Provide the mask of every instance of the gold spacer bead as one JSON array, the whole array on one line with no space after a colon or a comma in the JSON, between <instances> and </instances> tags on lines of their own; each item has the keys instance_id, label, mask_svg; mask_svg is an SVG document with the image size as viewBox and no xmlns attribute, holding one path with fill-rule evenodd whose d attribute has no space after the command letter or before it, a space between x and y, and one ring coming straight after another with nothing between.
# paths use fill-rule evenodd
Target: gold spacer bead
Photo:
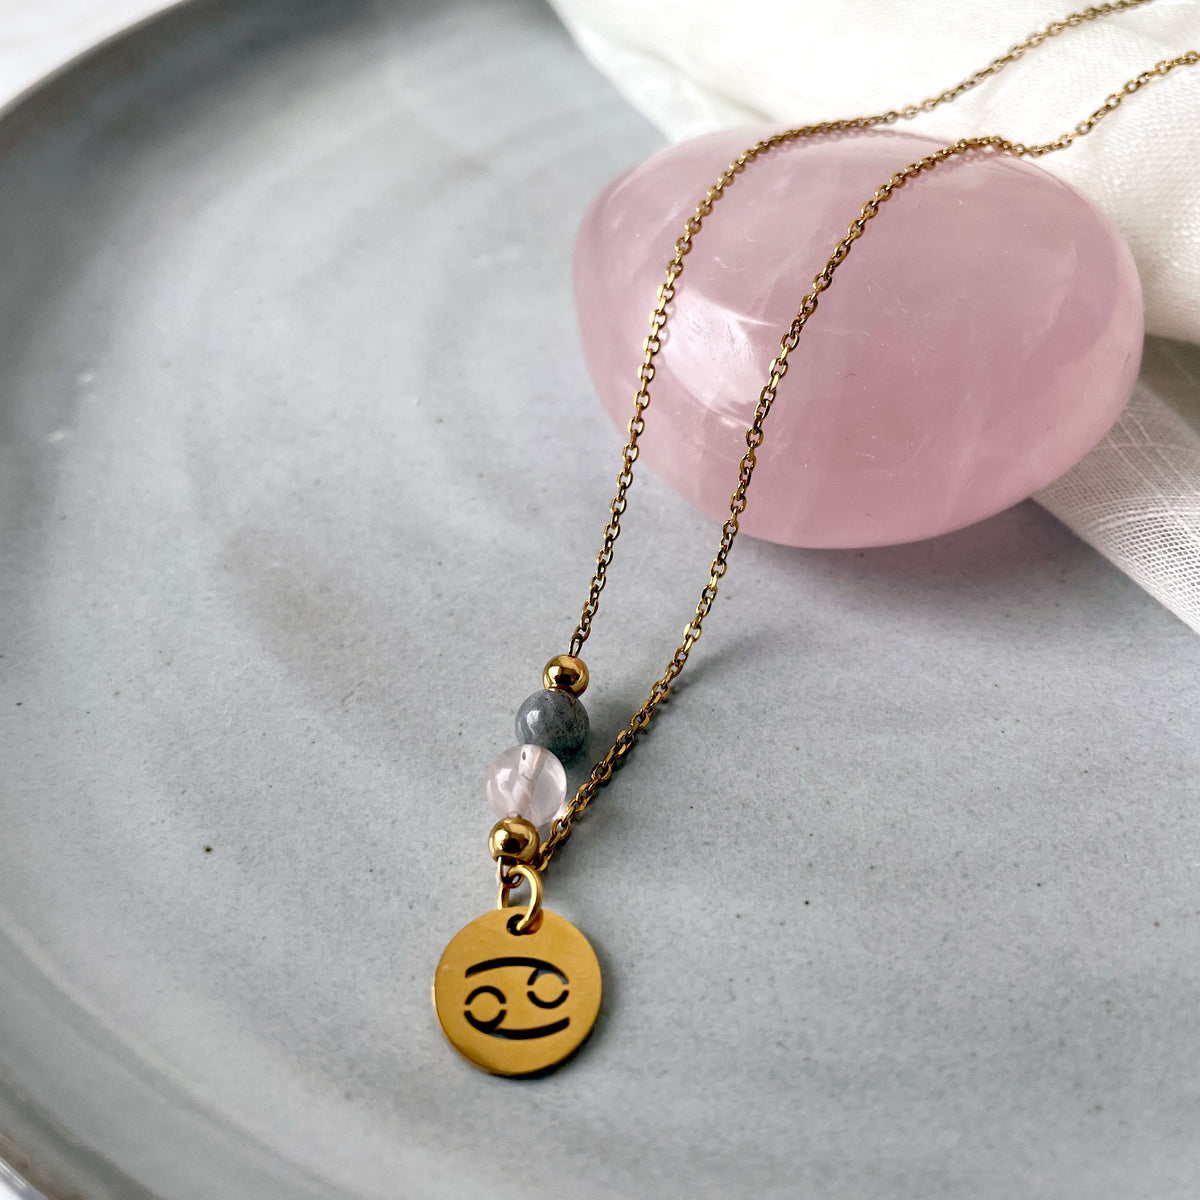
<instances>
[{"instance_id":1,"label":"gold spacer bead","mask_svg":"<svg viewBox=\"0 0 1200 1200\"><path fill-rule=\"evenodd\" d=\"M528 864L535 860L540 850L540 837L536 829L530 822L519 816L509 816L496 823L489 834L489 850L493 859L508 858Z\"/></svg>"},{"instance_id":2,"label":"gold spacer bead","mask_svg":"<svg viewBox=\"0 0 1200 1200\"><path fill-rule=\"evenodd\" d=\"M552 658L545 666L542 677L544 687L548 689L560 689L565 690L576 696L581 696L589 684L589 673L585 664L579 657L563 654Z\"/></svg>"}]
</instances>

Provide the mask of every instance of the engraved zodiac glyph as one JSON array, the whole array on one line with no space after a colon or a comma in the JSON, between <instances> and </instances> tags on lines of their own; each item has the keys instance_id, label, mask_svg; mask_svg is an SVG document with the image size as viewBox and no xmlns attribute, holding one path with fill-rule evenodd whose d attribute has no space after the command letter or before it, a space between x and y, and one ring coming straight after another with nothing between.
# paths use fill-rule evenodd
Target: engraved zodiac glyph
<instances>
[{"instance_id":1,"label":"engraved zodiac glyph","mask_svg":"<svg viewBox=\"0 0 1200 1200\"><path fill-rule=\"evenodd\" d=\"M507 993L493 982L479 984L466 996L464 1017L473 1028L490 1036L511 1040L527 1040L548 1036L566 1029L570 1022L569 1016L534 1026L510 1026L506 1024L513 989L510 984ZM568 998L568 979L564 972L543 959L519 956L509 956L490 959L475 964L464 971L465 979L473 979L486 974L520 968L520 975L523 979L524 1000L537 1009L550 1010L559 1008ZM558 982L558 987L543 987L543 996L535 988L541 978ZM498 1005L498 1010L489 1018L482 1018L479 1014ZM530 973L526 977L524 968L530 968ZM514 998L514 1008L520 998Z\"/></svg>"}]
</instances>

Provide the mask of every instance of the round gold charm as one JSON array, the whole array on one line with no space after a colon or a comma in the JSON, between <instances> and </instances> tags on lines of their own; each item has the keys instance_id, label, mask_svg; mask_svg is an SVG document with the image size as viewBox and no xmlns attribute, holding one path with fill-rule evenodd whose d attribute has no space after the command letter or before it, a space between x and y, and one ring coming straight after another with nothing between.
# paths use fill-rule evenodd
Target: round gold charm
<instances>
[{"instance_id":1,"label":"round gold charm","mask_svg":"<svg viewBox=\"0 0 1200 1200\"><path fill-rule=\"evenodd\" d=\"M433 1002L438 1019L448 1040L473 1065L494 1074L513 1076L537 1073L559 1064L580 1046L592 1029L601 1001L600 967L590 943L574 925L551 911L541 909L535 927L524 934L513 931L523 910L507 908L489 911L463 928L448 944L437 967L433 987Z\"/></svg>"}]
</instances>

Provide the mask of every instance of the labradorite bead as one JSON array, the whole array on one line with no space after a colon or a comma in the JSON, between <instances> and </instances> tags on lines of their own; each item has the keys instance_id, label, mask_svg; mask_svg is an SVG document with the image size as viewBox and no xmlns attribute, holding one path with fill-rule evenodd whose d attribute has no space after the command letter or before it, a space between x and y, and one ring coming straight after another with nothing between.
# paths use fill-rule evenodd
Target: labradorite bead
<instances>
[{"instance_id":1,"label":"labradorite bead","mask_svg":"<svg viewBox=\"0 0 1200 1200\"><path fill-rule=\"evenodd\" d=\"M560 758L569 758L581 748L587 736L589 725L587 713L582 702L569 691L559 688L540 690L530 696L519 708L516 720L516 734L518 742L544 747Z\"/></svg>"}]
</instances>

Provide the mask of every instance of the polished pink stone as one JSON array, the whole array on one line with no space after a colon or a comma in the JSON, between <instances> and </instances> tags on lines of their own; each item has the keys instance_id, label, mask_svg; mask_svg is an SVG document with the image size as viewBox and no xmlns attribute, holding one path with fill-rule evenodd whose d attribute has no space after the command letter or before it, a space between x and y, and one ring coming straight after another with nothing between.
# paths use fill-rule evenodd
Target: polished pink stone
<instances>
[{"instance_id":1,"label":"polished pink stone","mask_svg":"<svg viewBox=\"0 0 1200 1200\"><path fill-rule=\"evenodd\" d=\"M908 183L866 228L807 326L768 420L742 529L775 542L814 547L853 547L905 542L960 528L1024 499L1071 467L1108 429L1129 396L1138 370L1143 332L1141 294L1131 254L1114 226L1074 191L1035 165L991 155L943 166ZM909 135L882 132L777 148L740 174L708 217L679 278L647 411L641 460L690 501L717 519L726 516L747 428L781 336L845 227L888 174L942 143ZM720 132L663 151L607 187L584 217L575 248L576 299L587 361L602 402L622 428L628 423L650 312L674 243L696 203L729 160L766 131L753 128Z\"/></svg>"},{"instance_id":2,"label":"polished pink stone","mask_svg":"<svg viewBox=\"0 0 1200 1200\"><path fill-rule=\"evenodd\" d=\"M497 819L516 814L543 829L554 819L566 798L567 783L564 769L559 759L548 750L534 744L514 745L501 753L488 767L485 777L485 798Z\"/></svg>"}]
</instances>

